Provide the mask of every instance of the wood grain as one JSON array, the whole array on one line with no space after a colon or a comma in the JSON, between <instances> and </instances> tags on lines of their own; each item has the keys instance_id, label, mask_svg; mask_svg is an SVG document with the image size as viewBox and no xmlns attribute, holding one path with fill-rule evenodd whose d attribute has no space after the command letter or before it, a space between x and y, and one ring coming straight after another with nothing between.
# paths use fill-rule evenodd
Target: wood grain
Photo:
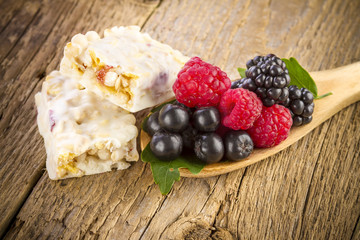
<instances>
[{"instance_id":1,"label":"wood grain","mask_svg":"<svg viewBox=\"0 0 360 240\"><path fill-rule=\"evenodd\" d=\"M196 239L230 239L230 235L235 239L358 239L360 210L359 167L360 103L354 104L338 113L295 144L266 160L245 168L220 176L202 179L180 179L168 196L162 196L153 182L149 165L137 161L129 170L54 182L40 169L44 166L45 152L36 128L33 96L40 88L40 78L58 65L61 55L61 48L72 34L93 29L102 30L110 26L135 23L144 25L143 29L155 38L171 45L188 55L196 55L223 68L233 80L238 76L235 69L256 55L271 52L284 57L294 56L307 70L314 71L338 67L360 60L360 49L358 43L360 32L360 1L260 1L191 1L162 1L157 8L158 2L144 2L124 1L118 5L113 1L88 3L84 2L58 1L55 10L48 9L42 2L38 15L18 41L1 64L0 101L0 137L7 140L0 142L0 172L1 180L0 212L4 212L0 228L2 232L6 231L5 239L61 238L66 239L92 238L97 239L182 239L189 237ZM10 228L5 228L21 206ZM145 111L137 115L140 122Z\"/></svg>"}]
</instances>

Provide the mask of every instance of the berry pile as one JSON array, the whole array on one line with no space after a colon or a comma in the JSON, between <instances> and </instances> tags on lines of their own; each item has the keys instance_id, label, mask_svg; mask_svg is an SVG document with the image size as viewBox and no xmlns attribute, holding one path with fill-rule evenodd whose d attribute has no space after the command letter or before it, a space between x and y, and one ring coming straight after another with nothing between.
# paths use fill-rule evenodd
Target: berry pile
<instances>
[{"instance_id":1,"label":"berry pile","mask_svg":"<svg viewBox=\"0 0 360 240\"><path fill-rule=\"evenodd\" d=\"M226 153L227 158L234 161L240 160L246 157L252 152L253 144L249 135L244 131L231 131L225 135L224 139L216 133L221 123L221 117L220 113L216 107L203 107L195 109L187 107L177 101L174 103L165 105L158 111L151 114L144 125L144 129L152 138L150 142L150 148L156 157L165 161L170 161L176 158L182 153L186 151L194 152L198 159L207 163L212 163L220 161Z\"/></svg>"},{"instance_id":2,"label":"berry pile","mask_svg":"<svg viewBox=\"0 0 360 240\"><path fill-rule=\"evenodd\" d=\"M158 111L151 114L144 125L144 130L151 136L150 147L155 156L162 160L171 161L186 152L193 152L198 159L206 163L214 163L223 159L238 161L249 156L255 147L264 148L275 146L286 139L292 126L298 126L311 122L314 108L313 95L305 88L300 89L295 86L288 87L290 80L289 73L284 62L273 54L265 56L258 56L247 62L246 78L231 83L226 74L217 67L205 62L197 57L191 58L179 73L173 88L176 98L174 103L165 105Z\"/></svg>"},{"instance_id":3,"label":"berry pile","mask_svg":"<svg viewBox=\"0 0 360 240\"><path fill-rule=\"evenodd\" d=\"M287 99L289 95L289 91L287 87L290 82L290 78L288 70L284 62L279 58L273 54L269 54L265 56L257 56L253 59L249 60L246 65L247 69L245 72L246 78L241 79L235 82L233 82L231 88L244 88L254 92L260 97L265 107L270 107L277 103L284 103Z\"/></svg>"}]
</instances>

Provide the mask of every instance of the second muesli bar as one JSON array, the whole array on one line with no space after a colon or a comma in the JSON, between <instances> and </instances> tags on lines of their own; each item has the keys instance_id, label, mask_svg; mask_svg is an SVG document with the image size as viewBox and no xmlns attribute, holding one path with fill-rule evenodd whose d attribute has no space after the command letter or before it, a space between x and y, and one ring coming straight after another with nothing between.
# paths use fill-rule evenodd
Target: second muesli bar
<instances>
[{"instance_id":1,"label":"second muesli bar","mask_svg":"<svg viewBox=\"0 0 360 240\"><path fill-rule=\"evenodd\" d=\"M67 74L75 75L86 88L100 96L109 100L115 104L131 112L135 112L155 105L165 101L174 96L171 88L176 78L177 74L189 58L178 51L165 44L159 42L151 38L148 34L140 32L140 28L136 26L128 27L115 27L105 30L103 39L95 32L91 31L85 34L76 34L64 49L64 57L61 62L60 71Z\"/></svg>"}]
</instances>

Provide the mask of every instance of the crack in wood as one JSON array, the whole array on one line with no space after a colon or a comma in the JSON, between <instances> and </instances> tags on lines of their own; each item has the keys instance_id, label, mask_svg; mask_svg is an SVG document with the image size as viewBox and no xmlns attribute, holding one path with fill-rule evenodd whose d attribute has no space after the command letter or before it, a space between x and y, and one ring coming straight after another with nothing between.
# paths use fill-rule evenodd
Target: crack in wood
<instances>
[{"instance_id":1,"label":"crack in wood","mask_svg":"<svg viewBox=\"0 0 360 240\"><path fill-rule=\"evenodd\" d=\"M164 0L159 0L159 2L158 3L152 11L145 20L141 26L140 27L142 31L143 29L144 28L146 24L155 12L157 9L158 8L159 8L163 1ZM147 0L144 0L145 3ZM156 1L158 0L154 0L152 1Z\"/></svg>"},{"instance_id":2,"label":"crack in wood","mask_svg":"<svg viewBox=\"0 0 360 240\"><path fill-rule=\"evenodd\" d=\"M157 208L154 213L151 217L140 236L139 239L142 239L144 234L145 234L149 226L153 220L156 215L156 213L158 213L167 199L168 195L165 195Z\"/></svg>"},{"instance_id":3,"label":"crack in wood","mask_svg":"<svg viewBox=\"0 0 360 240\"><path fill-rule=\"evenodd\" d=\"M211 189L211 190L200 211L201 212L203 211L205 206L214 192L215 188L216 187L221 176L217 176L216 178L217 178L215 183Z\"/></svg>"}]
</instances>

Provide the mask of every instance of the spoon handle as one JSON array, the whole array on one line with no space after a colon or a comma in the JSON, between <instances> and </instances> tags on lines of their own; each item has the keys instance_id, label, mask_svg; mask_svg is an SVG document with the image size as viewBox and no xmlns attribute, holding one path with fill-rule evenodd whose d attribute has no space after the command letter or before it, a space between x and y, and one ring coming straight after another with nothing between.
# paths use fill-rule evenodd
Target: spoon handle
<instances>
[{"instance_id":1,"label":"spoon handle","mask_svg":"<svg viewBox=\"0 0 360 240\"><path fill-rule=\"evenodd\" d=\"M312 72L311 75L314 79L321 93L332 92L333 95L326 97L324 101L320 100L315 102L317 109L318 113L321 114L321 118L324 119L322 122L349 105L360 100L360 61L352 64L338 68L329 70L316 72ZM322 116L324 114L327 116Z\"/></svg>"}]
</instances>

